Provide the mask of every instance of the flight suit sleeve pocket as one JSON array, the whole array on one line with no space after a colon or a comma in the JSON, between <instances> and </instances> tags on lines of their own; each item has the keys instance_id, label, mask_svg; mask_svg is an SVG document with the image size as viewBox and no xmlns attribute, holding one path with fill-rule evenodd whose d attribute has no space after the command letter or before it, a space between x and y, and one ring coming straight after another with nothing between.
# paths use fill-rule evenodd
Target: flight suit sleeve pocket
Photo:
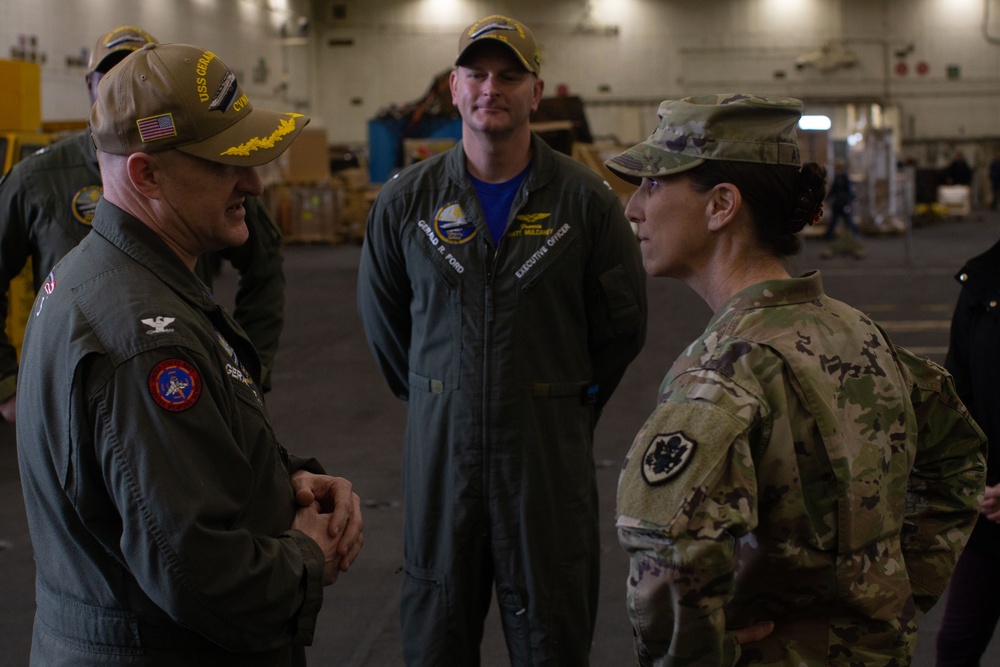
<instances>
[{"instance_id":1,"label":"flight suit sleeve pocket","mask_svg":"<svg viewBox=\"0 0 1000 667\"><path fill-rule=\"evenodd\" d=\"M607 309L610 331L611 335L631 334L642 326L642 310L624 266L618 265L600 274L599 283Z\"/></svg>"}]
</instances>

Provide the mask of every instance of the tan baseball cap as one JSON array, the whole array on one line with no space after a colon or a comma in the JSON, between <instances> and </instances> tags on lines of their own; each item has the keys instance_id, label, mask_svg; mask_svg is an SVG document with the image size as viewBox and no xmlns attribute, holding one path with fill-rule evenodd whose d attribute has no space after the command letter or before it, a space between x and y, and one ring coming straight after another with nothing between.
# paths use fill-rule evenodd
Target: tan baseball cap
<instances>
[{"instance_id":1,"label":"tan baseball cap","mask_svg":"<svg viewBox=\"0 0 1000 667\"><path fill-rule=\"evenodd\" d=\"M194 45L149 43L130 55L101 79L90 117L90 126L95 146L103 152L121 155L174 149L215 162L239 166L259 166L274 159L284 152L310 119L298 113L282 113L253 107L232 71L212 52Z\"/></svg>"},{"instance_id":2,"label":"tan baseball cap","mask_svg":"<svg viewBox=\"0 0 1000 667\"><path fill-rule=\"evenodd\" d=\"M523 24L511 18L499 15L490 15L470 25L460 36L458 55L455 65L460 66L467 52L472 45L486 39L496 40L510 48L527 70L537 75L539 74L541 61L537 45L531 31Z\"/></svg>"},{"instance_id":3,"label":"tan baseball cap","mask_svg":"<svg viewBox=\"0 0 1000 667\"><path fill-rule=\"evenodd\" d=\"M105 73L121 61L124 57L148 43L155 43L157 40L145 31L137 27L127 25L118 27L101 36L90 54L86 75L98 71Z\"/></svg>"},{"instance_id":4,"label":"tan baseball cap","mask_svg":"<svg viewBox=\"0 0 1000 667\"><path fill-rule=\"evenodd\" d=\"M747 94L733 93L698 96L661 102L658 111L659 125L649 138L605 162L606 166L627 182L637 183L644 177L656 177L679 173L697 166L708 160L720 160L782 165L801 166L801 161L796 129L803 107L801 100L789 97L765 97Z\"/></svg>"}]
</instances>

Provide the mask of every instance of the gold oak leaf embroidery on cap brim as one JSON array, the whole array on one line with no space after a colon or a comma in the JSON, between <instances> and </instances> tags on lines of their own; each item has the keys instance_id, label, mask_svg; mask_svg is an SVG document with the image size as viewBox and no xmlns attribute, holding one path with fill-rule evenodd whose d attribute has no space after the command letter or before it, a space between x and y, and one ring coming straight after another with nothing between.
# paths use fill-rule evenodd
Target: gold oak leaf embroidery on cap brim
<instances>
[{"instance_id":1,"label":"gold oak leaf embroidery on cap brim","mask_svg":"<svg viewBox=\"0 0 1000 667\"><path fill-rule=\"evenodd\" d=\"M227 149L219 155L240 156L247 156L252 152L257 150L273 148L278 141L281 141L284 136L295 130L295 118L302 117L302 114L294 113L288 113L289 119L280 119L278 128L268 137L263 138L259 137L255 137L244 143Z\"/></svg>"}]
</instances>

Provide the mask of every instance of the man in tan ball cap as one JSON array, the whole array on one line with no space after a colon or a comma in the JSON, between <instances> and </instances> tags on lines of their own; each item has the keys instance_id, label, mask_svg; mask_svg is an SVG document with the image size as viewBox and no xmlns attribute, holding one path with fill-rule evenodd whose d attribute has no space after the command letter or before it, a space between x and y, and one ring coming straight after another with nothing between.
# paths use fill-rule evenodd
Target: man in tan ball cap
<instances>
[{"instance_id":1,"label":"man in tan ball cap","mask_svg":"<svg viewBox=\"0 0 1000 667\"><path fill-rule=\"evenodd\" d=\"M462 142L450 150L411 166L383 186L369 218L359 276L359 310L371 348L389 387L408 404L404 464L404 572L401 601L403 659L409 667L462 667L479 664L483 626L494 592L512 665L588 665L598 605L600 554L596 473L592 452L594 429L603 408L644 342L646 298L638 245L615 194L595 172L551 147L531 130L530 119L543 94L540 49L530 29L515 18L493 14L470 24L461 34L449 88L462 118Z\"/></svg>"},{"instance_id":2,"label":"man in tan ball cap","mask_svg":"<svg viewBox=\"0 0 1000 667\"><path fill-rule=\"evenodd\" d=\"M19 464L36 561L37 605L31 664L115 665L305 665L304 646L311 644L324 589L354 562L362 545L360 501L347 480L327 475L317 461L293 456L275 437L263 400L260 358L246 335L193 272L199 255L246 241L245 200L263 190L255 168L282 154L309 119L254 107L229 68L212 51L185 44L147 44L128 56L101 79L89 121L104 181L104 196L96 205L92 231L51 270L35 302L26 333L17 393Z\"/></svg>"}]
</instances>

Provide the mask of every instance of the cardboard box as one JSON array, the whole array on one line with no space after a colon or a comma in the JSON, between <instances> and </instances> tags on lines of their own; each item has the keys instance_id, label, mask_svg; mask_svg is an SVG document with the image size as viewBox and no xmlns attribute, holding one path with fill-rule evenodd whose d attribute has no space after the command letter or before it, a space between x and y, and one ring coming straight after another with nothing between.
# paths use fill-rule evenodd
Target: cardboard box
<instances>
[{"instance_id":1,"label":"cardboard box","mask_svg":"<svg viewBox=\"0 0 1000 667\"><path fill-rule=\"evenodd\" d=\"M338 211L338 232L344 241L359 242L363 240L368 217L380 188L374 186L361 190L347 190L341 191L341 205Z\"/></svg>"},{"instance_id":2,"label":"cardboard box","mask_svg":"<svg viewBox=\"0 0 1000 667\"><path fill-rule=\"evenodd\" d=\"M971 212L971 204L970 187L963 185L941 185L937 189L938 203L944 208L944 214L950 216L968 216Z\"/></svg>"},{"instance_id":3,"label":"cardboard box","mask_svg":"<svg viewBox=\"0 0 1000 667\"><path fill-rule=\"evenodd\" d=\"M627 146L602 146L577 142L573 144L572 157L587 166L603 178L613 190L624 206L628 201L638 187L631 184L614 174L605 166L604 161L616 156L625 150Z\"/></svg>"},{"instance_id":4,"label":"cardboard box","mask_svg":"<svg viewBox=\"0 0 1000 667\"><path fill-rule=\"evenodd\" d=\"M280 171L280 178L285 182L291 184L307 184L327 181L330 175L329 152L326 129L320 128L311 128L307 126L299 134L288 149L275 161Z\"/></svg>"},{"instance_id":5,"label":"cardboard box","mask_svg":"<svg viewBox=\"0 0 1000 667\"><path fill-rule=\"evenodd\" d=\"M336 191L328 184L319 184L314 186L296 186L291 188L291 216L286 240L291 242L310 243L338 243L340 239L335 228L337 218Z\"/></svg>"},{"instance_id":6,"label":"cardboard box","mask_svg":"<svg viewBox=\"0 0 1000 667\"><path fill-rule=\"evenodd\" d=\"M288 243L339 243L340 239L336 227L338 211L338 192L327 183L312 185L297 185L277 184L266 187L263 198L264 202L281 231L284 241Z\"/></svg>"},{"instance_id":7,"label":"cardboard box","mask_svg":"<svg viewBox=\"0 0 1000 667\"><path fill-rule=\"evenodd\" d=\"M40 64L0 59L0 94L4 102L0 106L0 130L38 131L41 126L41 103Z\"/></svg>"},{"instance_id":8,"label":"cardboard box","mask_svg":"<svg viewBox=\"0 0 1000 667\"><path fill-rule=\"evenodd\" d=\"M363 190L369 188L369 175L366 169L358 167L343 169L336 172L331 177L334 183L346 190Z\"/></svg>"}]
</instances>

